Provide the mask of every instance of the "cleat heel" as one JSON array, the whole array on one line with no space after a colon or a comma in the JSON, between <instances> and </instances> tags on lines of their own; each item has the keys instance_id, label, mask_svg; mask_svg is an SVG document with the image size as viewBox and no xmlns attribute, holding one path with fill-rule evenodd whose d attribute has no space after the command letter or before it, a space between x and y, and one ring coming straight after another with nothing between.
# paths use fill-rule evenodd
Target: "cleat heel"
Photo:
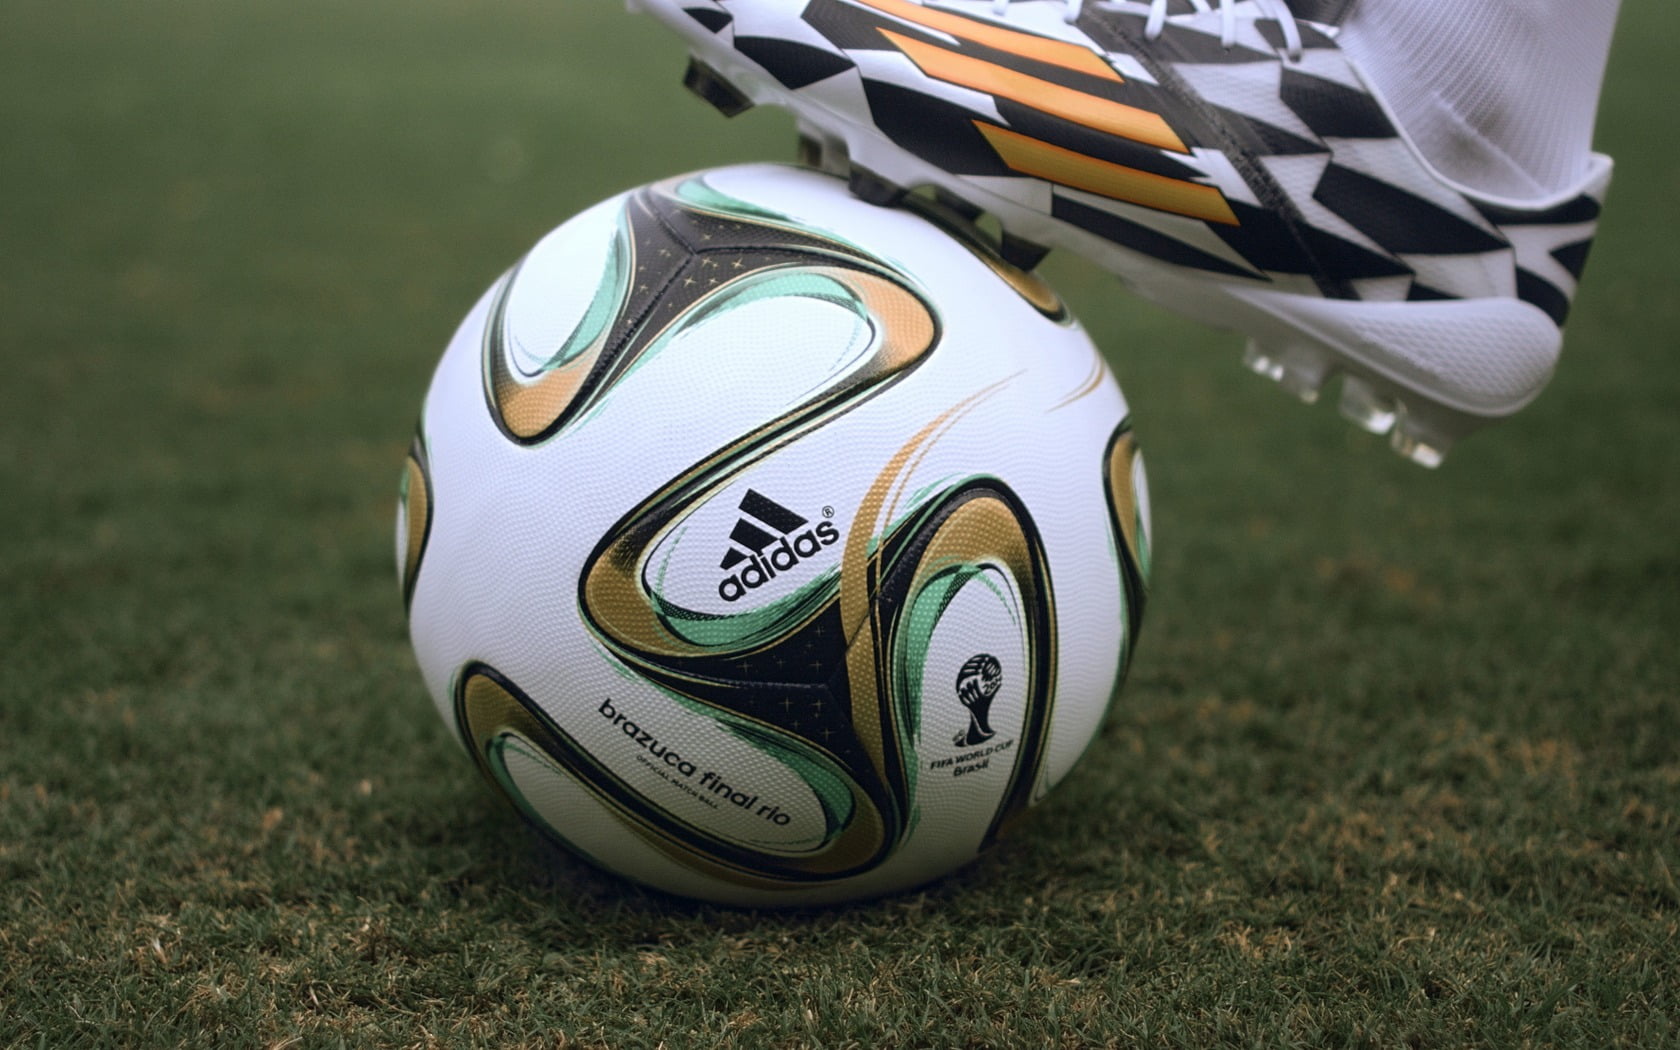
<instances>
[{"instance_id":1,"label":"cleat heel","mask_svg":"<svg viewBox=\"0 0 1680 1050\"><path fill-rule=\"evenodd\" d=\"M733 117L753 107L753 101L733 85L719 72L695 58L691 57L683 79L684 86L695 95L710 104L726 117Z\"/></svg>"}]
</instances>

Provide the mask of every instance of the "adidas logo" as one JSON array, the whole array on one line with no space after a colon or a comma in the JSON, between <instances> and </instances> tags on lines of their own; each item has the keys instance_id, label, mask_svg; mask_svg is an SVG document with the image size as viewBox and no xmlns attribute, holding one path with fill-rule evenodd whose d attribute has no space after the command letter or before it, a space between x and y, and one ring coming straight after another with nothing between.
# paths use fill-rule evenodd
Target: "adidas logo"
<instances>
[{"instance_id":1,"label":"adidas logo","mask_svg":"<svg viewBox=\"0 0 1680 1050\"><path fill-rule=\"evenodd\" d=\"M730 544L718 567L728 573L717 585L718 594L725 602L734 602L815 554L840 540L839 532L832 522L823 521L808 529L810 520L749 488L739 503L740 516L730 534Z\"/></svg>"}]
</instances>

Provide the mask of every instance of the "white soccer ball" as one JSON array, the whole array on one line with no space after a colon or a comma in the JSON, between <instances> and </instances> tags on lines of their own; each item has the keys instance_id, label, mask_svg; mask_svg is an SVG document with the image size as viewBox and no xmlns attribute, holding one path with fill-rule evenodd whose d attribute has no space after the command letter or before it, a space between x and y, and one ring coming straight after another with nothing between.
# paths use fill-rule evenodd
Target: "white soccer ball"
<instances>
[{"instance_id":1,"label":"white soccer ball","mask_svg":"<svg viewBox=\"0 0 1680 1050\"><path fill-rule=\"evenodd\" d=\"M541 240L470 312L438 365L411 450L397 516L397 560L418 663L437 706L486 779L535 825L596 864L671 893L742 905L806 905L872 896L921 884L968 862L1067 774L1093 737L1125 673L1144 600L1150 548L1146 483L1121 393L1087 337L1051 290L946 224L856 201L834 177L789 167L753 164L698 173L627 192L588 209Z\"/></svg>"}]
</instances>

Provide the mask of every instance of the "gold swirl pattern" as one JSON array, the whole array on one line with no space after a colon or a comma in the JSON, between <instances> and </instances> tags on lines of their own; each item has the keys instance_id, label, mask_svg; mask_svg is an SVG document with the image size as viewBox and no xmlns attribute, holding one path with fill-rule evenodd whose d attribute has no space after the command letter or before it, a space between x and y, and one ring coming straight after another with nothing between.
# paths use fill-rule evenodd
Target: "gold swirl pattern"
<instances>
[{"instance_id":1,"label":"gold swirl pattern","mask_svg":"<svg viewBox=\"0 0 1680 1050\"><path fill-rule=\"evenodd\" d=\"M642 188L626 197L598 289L574 329L531 375L515 364L517 336L509 331L508 302L529 257L504 277L494 295L482 347L485 397L501 432L519 444L532 445L550 439L601 399L622 378L684 328L745 297L777 275L831 278L844 284L870 314L881 321L887 337L877 352L876 368L888 371L914 360L937 340L938 326L933 313L907 276L887 268L870 253L788 218L728 198L714 191L701 176L688 176Z\"/></svg>"},{"instance_id":2,"label":"gold swirl pattern","mask_svg":"<svg viewBox=\"0 0 1680 1050\"><path fill-rule=\"evenodd\" d=\"M1136 485L1137 468L1140 452L1129 416L1119 425L1110 439L1104 458L1104 485L1120 560L1120 572L1123 580L1127 622L1126 639L1135 639L1140 628L1147 596L1150 560L1142 507Z\"/></svg>"},{"instance_id":3,"label":"gold swirl pattern","mask_svg":"<svg viewBox=\"0 0 1680 1050\"><path fill-rule=\"evenodd\" d=\"M823 879L842 878L866 867L870 859L881 854L886 836L876 810L861 806L841 837L819 853L803 857L753 850L678 817L645 797L582 746L512 682L489 665L475 662L463 669L454 692L456 723L481 774L514 804L515 808L540 830L559 835L525 799L507 770L500 751L511 741L523 742L559 771L576 780L642 840L685 868L735 885L763 890L785 889Z\"/></svg>"},{"instance_id":4,"label":"gold swirl pattern","mask_svg":"<svg viewBox=\"0 0 1680 1050\"><path fill-rule=\"evenodd\" d=\"M907 798L913 794L922 697L915 676L902 673L906 665L920 666L927 625L915 623L905 611L920 608L919 598L948 576L990 574L1015 596L1019 609L1020 648L1029 665L1011 672L1023 674L1028 684L1027 705L1006 788L981 843L990 845L1032 801L1044 765L1054 707L1057 647L1055 606L1044 549L1029 514L1014 493L995 479L975 477L922 506L860 565L854 559L861 547L848 547L842 594L866 590L866 630L860 630L847 655L854 723L877 776Z\"/></svg>"},{"instance_id":5,"label":"gold swirl pattern","mask_svg":"<svg viewBox=\"0 0 1680 1050\"><path fill-rule=\"evenodd\" d=\"M433 507L432 487L427 450L422 433L417 430L411 442L404 468L399 498L403 513L403 558L399 577L405 610L411 605L420 567L431 531Z\"/></svg>"}]
</instances>

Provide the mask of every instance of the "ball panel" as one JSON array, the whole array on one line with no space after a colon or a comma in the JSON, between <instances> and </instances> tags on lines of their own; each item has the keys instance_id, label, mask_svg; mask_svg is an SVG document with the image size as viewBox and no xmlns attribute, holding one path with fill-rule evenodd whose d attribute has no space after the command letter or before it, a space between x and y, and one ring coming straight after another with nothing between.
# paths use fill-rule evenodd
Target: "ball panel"
<instances>
[{"instance_id":1,"label":"ball panel","mask_svg":"<svg viewBox=\"0 0 1680 1050\"><path fill-rule=\"evenodd\" d=\"M540 241L499 284L486 337L486 395L492 411L508 436L523 443L540 439L556 426L596 368L632 289L633 247L622 198L615 198L586 210ZM597 259L597 274L579 273L580 259Z\"/></svg>"},{"instance_id":2,"label":"ball panel","mask_svg":"<svg viewBox=\"0 0 1680 1050\"><path fill-rule=\"evenodd\" d=\"M741 763L728 762L728 750L702 732L679 736L699 759L686 757L607 701L596 712L609 724L609 740L586 742L570 730L591 724L574 719L565 727L519 686L487 664L475 663L463 669L455 695L455 720L466 746L487 781L530 818L546 824L543 808L530 802L548 790L538 781L512 779L506 763L509 741L516 741L519 752L555 776L578 785L621 825L621 830L650 844L676 866L710 882L771 891L846 879L874 867L884 840L871 806L843 796L849 786L824 763L808 764L809 754L786 765L765 760L777 751L788 757L786 745L760 740L734 750ZM693 821L694 808L672 802L682 794L700 800L712 811ZM813 782L820 793L814 804L800 802L792 788ZM568 821L548 825L562 844L575 845ZM655 729L665 732L674 711L667 707ZM745 827L752 829L739 838L724 832ZM600 855L600 846L583 845L588 855ZM794 835L777 836L776 831L796 826ZM665 781L666 790L648 790L657 781ZM739 810L719 819L724 808Z\"/></svg>"},{"instance_id":3,"label":"ball panel","mask_svg":"<svg viewBox=\"0 0 1680 1050\"><path fill-rule=\"evenodd\" d=\"M681 177L646 187L584 214L544 240L504 282L498 294L484 348L486 397L507 435L526 444L547 440L670 341L671 334L745 302L788 296L828 297L839 304L862 302L881 322L877 351L881 369L891 373L914 362L936 339L937 323L923 301L906 286L904 275L845 241L771 211L714 191L702 177ZM598 238L611 217L612 229L606 271L575 330L550 353L559 328L553 317L566 317L576 309L545 309L549 283L566 278L578 245Z\"/></svg>"}]
</instances>

